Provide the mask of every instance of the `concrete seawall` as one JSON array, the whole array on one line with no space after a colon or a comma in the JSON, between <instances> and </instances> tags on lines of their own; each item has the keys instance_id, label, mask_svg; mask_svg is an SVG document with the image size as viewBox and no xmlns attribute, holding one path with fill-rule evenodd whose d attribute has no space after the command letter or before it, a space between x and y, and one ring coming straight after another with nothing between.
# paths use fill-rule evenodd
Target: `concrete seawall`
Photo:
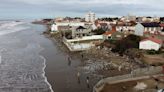
<instances>
[{"instance_id":1,"label":"concrete seawall","mask_svg":"<svg viewBox=\"0 0 164 92\"><path fill-rule=\"evenodd\" d=\"M151 67L147 68L137 69L131 72L131 74L128 74L120 76L110 77L100 80L93 88L93 92L99 92L104 88L105 84L113 84L123 82L135 80L144 79L149 78L153 76L163 76L162 71L162 67L158 66L160 67Z\"/></svg>"},{"instance_id":2,"label":"concrete seawall","mask_svg":"<svg viewBox=\"0 0 164 92\"><path fill-rule=\"evenodd\" d=\"M94 44L90 43L79 43L75 44L70 42L70 40L68 40L65 38L63 38L63 42L67 47L70 51L82 51L90 49L93 45L94 47Z\"/></svg>"}]
</instances>

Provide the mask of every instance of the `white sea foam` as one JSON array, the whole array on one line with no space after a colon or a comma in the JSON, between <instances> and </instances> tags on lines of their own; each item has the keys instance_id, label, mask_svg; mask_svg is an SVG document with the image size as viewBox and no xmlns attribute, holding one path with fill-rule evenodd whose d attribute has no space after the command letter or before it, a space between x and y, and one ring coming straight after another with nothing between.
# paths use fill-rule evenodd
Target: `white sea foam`
<instances>
[{"instance_id":1,"label":"white sea foam","mask_svg":"<svg viewBox=\"0 0 164 92\"><path fill-rule=\"evenodd\" d=\"M1 79L0 88L0 92L7 92L2 90L11 90L7 88L9 87L13 87L13 89L9 92L25 92L23 91L32 92L42 92L42 89L39 88L43 88L43 90L48 90L46 91L54 92L51 85L50 85L45 74L46 63L46 59L42 56L39 55L40 51L44 50L44 49L40 44L39 45L40 41L38 37L41 35L38 36L34 34L34 35L30 40L28 39L29 35L33 34L35 31L31 31L27 32L29 33L28 35L26 31L24 31L21 30L25 30L28 26L31 30L33 26L31 26L27 23L23 24L15 22L9 23L9 21L5 22L2 22L0 21L0 37L5 41L1 41L0 44L0 56L2 56L2 64L0 64L0 68L1 76L0 81ZM9 37L11 35L8 33L18 32L16 31L21 31L23 32L20 32L21 34ZM1 35L5 35L3 36L1 36ZM19 78L16 77L19 76ZM10 35L6 35L7 34L8 34ZM12 42L7 42L10 41ZM42 63L39 62L41 61ZM7 86L5 85L8 84ZM35 89L30 89L33 88ZM32 38L32 42L31 40ZM17 47L18 45L18 49Z\"/></svg>"},{"instance_id":2,"label":"white sea foam","mask_svg":"<svg viewBox=\"0 0 164 92\"><path fill-rule=\"evenodd\" d=\"M54 92L51 85L48 81L46 76L45 75L46 62L46 59L42 56L40 54L40 56L44 61L43 74L41 75L45 78L45 82L48 84L51 91L52 92Z\"/></svg>"},{"instance_id":3,"label":"white sea foam","mask_svg":"<svg viewBox=\"0 0 164 92\"><path fill-rule=\"evenodd\" d=\"M28 27L18 26L26 23L22 22L18 22L10 21L12 22L6 21L1 21L0 24L0 36L3 35L4 35L15 32L21 31L29 28L30 27Z\"/></svg>"},{"instance_id":4,"label":"white sea foam","mask_svg":"<svg viewBox=\"0 0 164 92\"><path fill-rule=\"evenodd\" d=\"M46 76L45 75L46 62L46 60L44 56L40 55L40 58L44 60L42 61L44 61L42 70L43 72L42 76L44 77L45 81L49 87L49 89L52 91L50 92L54 92L51 85L48 81ZM38 44L38 46L41 50L41 51L45 49Z\"/></svg>"}]
</instances>

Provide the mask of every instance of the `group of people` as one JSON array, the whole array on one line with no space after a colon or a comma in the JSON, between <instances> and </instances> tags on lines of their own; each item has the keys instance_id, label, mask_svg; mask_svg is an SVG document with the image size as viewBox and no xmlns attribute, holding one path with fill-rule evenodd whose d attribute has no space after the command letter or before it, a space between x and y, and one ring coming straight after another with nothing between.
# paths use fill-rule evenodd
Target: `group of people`
<instances>
[{"instance_id":1,"label":"group of people","mask_svg":"<svg viewBox=\"0 0 164 92\"><path fill-rule=\"evenodd\" d=\"M81 75L80 72L77 72L77 76L76 74L77 78L77 82L80 84L81 83L80 78ZM90 88L89 81L89 77L87 75L86 80L87 88ZM70 59L72 58L68 56L68 66L71 66L72 60ZM84 58L83 54L81 55L82 59Z\"/></svg>"},{"instance_id":2,"label":"group of people","mask_svg":"<svg viewBox=\"0 0 164 92\"><path fill-rule=\"evenodd\" d=\"M87 75L86 80L87 88L90 88L89 81L89 77ZM79 85L80 83L80 72L77 72L77 78Z\"/></svg>"},{"instance_id":3,"label":"group of people","mask_svg":"<svg viewBox=\"0 0 164 92\"><path fill-rule=\"evenodd\" d=\"M89 81L89 77L87 75L86 80L87 88L90 88ZM80 72L77 72L77 78L79 85L80 83Z\"/></svg>"}]
</instances>

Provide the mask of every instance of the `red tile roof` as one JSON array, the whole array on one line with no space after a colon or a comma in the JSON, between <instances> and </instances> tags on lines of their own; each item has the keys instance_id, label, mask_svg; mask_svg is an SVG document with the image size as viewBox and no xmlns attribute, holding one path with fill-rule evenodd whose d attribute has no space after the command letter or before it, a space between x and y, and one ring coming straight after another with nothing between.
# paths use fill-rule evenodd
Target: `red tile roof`
<instances>
[{"instance_id":1,"label":"red tile roof","mask_svg":"<svg viewBox=\"0 0 164 92\"><path fill-rule=\"evenodd\" d=\"M164 23L162 23L161 22L160 27L164 27Z\"/></svg>"},{"instance_id":2,"label":"red tile roof","mask_svg":"<svg viewBox=\"0 0 164 92\"><path fill-rule=\"evenodd\" d=\"M110 35L114 33L115 31L116 33L116 28L117 27L113 26L111 31L108 31L103 34L106 35Z\"/></svg>"},{"instance_id":3,"label":"red tile roof","mask_svg":"<svg viewBox=\"0 0 164 92\"><path fill-rule=\"evenodd\" d=\"M159 44L162 44L164 42L162 40L152 37L148 38L147 38L141 41L141 42L149 40Z\"/></svg>"},{"instance_id":4,"label":"red tile roof","mask_svg":"<svg viewBox=\"0 0 164 92\"><path fill-rule=\"evenodd\" d=\"M99 23L100 26L107 26L109 24L105 23Z\"/></svg>"}]
</instances>

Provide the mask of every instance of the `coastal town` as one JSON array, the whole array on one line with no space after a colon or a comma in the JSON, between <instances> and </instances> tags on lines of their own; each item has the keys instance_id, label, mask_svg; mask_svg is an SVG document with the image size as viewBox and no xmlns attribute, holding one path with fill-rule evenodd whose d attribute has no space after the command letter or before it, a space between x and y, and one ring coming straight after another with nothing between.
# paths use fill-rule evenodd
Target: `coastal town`
<instances>
[{"instance_id":1,"label":"coastal town","mask_svg":"<svg viewBox=\"0 0 164 92\"><path fill-rule=\"evenodd\" d=\"M0 79L0 92L164 92L164 5L164 0L89 0L0 0Z\"/></svg>"},{"instance_id":2,"label":"coastal town","mask_svg":"<svg viewBox=\"0 0 164 92\"><path fill-rule=\"evenodd\" d=\"M101 75L103 76L93 87L93 92L163 92L164 84L164 40L164 17L152 17L148 16L140 17L130 14L126 16L120 17L109 17L97 18L95 13L90 11L90 12L86 13L83 18L77 17L73 18L69 17L58 17L54 19L44 19L40 22L47 25L47 31L44 32L45 35L58 41L60 45L59 46L66 52L70 54L70 55L75 53L77 57L81 59L84 64L80 66L86 71L90 71L88 73ZM71 63L71 57L68 56L69 65ZM78 73L78 77L80 80L80 73Z\"/></svg>"}]
</instances>

